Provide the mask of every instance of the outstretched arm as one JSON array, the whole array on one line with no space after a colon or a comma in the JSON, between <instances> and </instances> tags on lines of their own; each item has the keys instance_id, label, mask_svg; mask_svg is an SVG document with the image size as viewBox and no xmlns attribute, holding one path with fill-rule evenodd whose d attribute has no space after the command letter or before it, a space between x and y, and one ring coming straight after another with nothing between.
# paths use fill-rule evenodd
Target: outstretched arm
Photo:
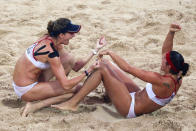
<instances>
[{"instance_id":1,"label":"outstretched arm","mask_svg":"<svg viewBox=\"0 0 196 131\"><path fill-rule=\"evenodd\" d=\"M129 65L127 72L140 79L146 82L154 84L160 84L162 81L162 76L158 73L150 71L146 71L142 69Z\"/></svg>"},{"instance_id":2,"label":"outstretched arm","mask_svg":"<svg viewBox=\"0 0 196 131\"><path fill-rule=\"evenodd\" d=\"M99 58L102 58L104 54L105 55L109 55L112 59L123 71L127 72L129 64L122 58L113 52L108 50L105 50L99 53Z\"/></svg>"},{"instance_id":3,"label":"outstretched arm","mask_svg":"<svg viewBox=\"0 0 196 131\"><path fill-rule=\"evenodd\" d=\"M130 65L131 64L129 64L122 58L113 52L111 51L106 50L101 52L100 52L99 56L102 57L104 55L109 55L116 64L124 71L130 74L131 74L136 77L142 80L147 82L156 84L160 84L161 80L161 75L157 73L149 71L146 71L135 67Z\"/></svg>"},{"instance_id":4,"label":"outstretched arm","mask_svg":"<svg viewBox=\"0 0 196 131\"><path fill-rule=\"evenodd\" d=\"M172 51L173 47L173 40L175 33L176 32L181 30L181 29L180 25L176 24L171 24L170 27L169 31L166 37L162 47L162 56L169 51Z\"/></svg>"},{"instance_id":5,"label":"outstretched arm","mask_svg":"<svg viewBox=\"0 0 196 131\"><path fill-rule=\"evenodd\" d=\"M96 55L99 50L107 44L104 37L101 37L97 42L96 49L94 50L91 51L93 52L89 53L91 54L86 57L84 58L86 59L80 59L76 61L73 67L73 70L77 72L78 71L86 65L94 55Z\"/></svg>"}]
</instances>

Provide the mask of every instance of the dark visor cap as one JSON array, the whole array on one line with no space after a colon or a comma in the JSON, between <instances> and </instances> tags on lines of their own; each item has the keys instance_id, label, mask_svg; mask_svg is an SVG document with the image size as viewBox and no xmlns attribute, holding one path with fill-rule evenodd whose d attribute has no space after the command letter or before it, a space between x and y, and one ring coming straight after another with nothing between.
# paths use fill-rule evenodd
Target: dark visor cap
<instances>
[{"instance_id":1,"label":"dark visor cap","mask_svg":"<svg viewBox=\"0 0 196 131\"><path fill-rule=\"evenodd\" d=\"M74 33L78 33L80 31L81 27L81 25L74 25L76 24L69 23L66 28L67 31L66 32Z\"/></svg>"}]
</instances>

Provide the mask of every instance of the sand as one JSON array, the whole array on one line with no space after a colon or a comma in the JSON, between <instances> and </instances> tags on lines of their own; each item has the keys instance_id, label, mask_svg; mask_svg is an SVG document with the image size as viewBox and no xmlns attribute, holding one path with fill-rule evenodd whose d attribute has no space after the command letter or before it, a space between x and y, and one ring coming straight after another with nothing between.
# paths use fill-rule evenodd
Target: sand
<instances>
[{"instance_id":1,"label":"sand","mask_svg":"<svg viewBox=\"0 0 196 131\"><path fill-rule=\"evenodd\" d=\"M187 131L196 131L196 75L194 72L196 68L196 0L118 0L114 1L110 0L52 0L0 0L0 7L0 76L0 131L14 131L18 130L23 131L39 130L43 131L47 130L86 131L128 131L133 130L152 131L150 130L159 131L163 130L172 131L180 130ZM11 85L14 66L17 60L24 52L27 47L37 40L40 36L46 32L47 22L60 17L65 17L71 19L74 23L81 24L82 28L79 34L75 38L70 41L70 46L65 48L70 51L76 58L86 55L95 47L97 38L105 35L108 45L103 49L111 49L128 61L132 65L148 70L159 72L161 63L161 47L168 30L170 23L175 22L179 23L182 27L182 31L177 33L174 40L174 49L178 51L184 55L185 59L191 66L189 73L184 79L181 87L177 95L170 104L161 109L150 114L145 115L132 119L126 119L121 117L110 104L99 102L93 104L89 104L82 103L78 112L75 113L66 111L61 111L51 108L45 108L34 113L25 118L20 116L20 111L24 103L17 98ZM100 99L101 94L100 90L104 86L100 85L99 89L91 93L86 100L93 98L96 101ZM130 76L142 89L146 84L138 79ZM71 72L70 78L78 75L77 73ZM94 63L92 60L89 64Z\"/></svg>"}]
</instances>

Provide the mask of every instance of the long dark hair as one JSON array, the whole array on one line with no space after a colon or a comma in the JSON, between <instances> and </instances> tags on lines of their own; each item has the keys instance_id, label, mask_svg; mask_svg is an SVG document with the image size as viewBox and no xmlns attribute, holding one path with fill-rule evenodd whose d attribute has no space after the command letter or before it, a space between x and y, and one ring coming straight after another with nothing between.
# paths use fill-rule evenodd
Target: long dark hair
<instances>
[{"instance_id":1,"label":"long dark hair","mask_svg":"<svg viewBox=\"0 0 196 131\"><path fill-rule=\"evenodd\" d=\"M188 70L189 70L189 64L184 62L184 58L183 57L179 52L175 51L170 51L169 54L169 58L171 61L174 67L170 69L170 73L176 75L181 71L182 71L182 75L182 76L179 76L181 77L177 79L180 80L182 77L183 76L185 76L186 75Z\"/></svg>"}]
</instances>

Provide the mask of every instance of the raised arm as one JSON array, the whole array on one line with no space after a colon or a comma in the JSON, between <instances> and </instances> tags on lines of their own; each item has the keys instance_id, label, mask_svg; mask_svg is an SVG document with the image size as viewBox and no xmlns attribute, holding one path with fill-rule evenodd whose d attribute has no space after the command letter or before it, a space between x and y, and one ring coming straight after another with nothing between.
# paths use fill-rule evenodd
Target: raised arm
<instances>
[{"instance_id":1,"label":"raised arm","mask_svg":"<svg viewBox=\"0 0 196 131\"><path fill-rule=\"evenodd\" d=\"M173 40L175 33L176 32L181 30L181 29L180 25L176 24L171 24L170 27L169 31L166 37L162 47L162 56L165 56L163 55L169 51L172 51L173 47Z\"/></svg>"}]
</instances>

